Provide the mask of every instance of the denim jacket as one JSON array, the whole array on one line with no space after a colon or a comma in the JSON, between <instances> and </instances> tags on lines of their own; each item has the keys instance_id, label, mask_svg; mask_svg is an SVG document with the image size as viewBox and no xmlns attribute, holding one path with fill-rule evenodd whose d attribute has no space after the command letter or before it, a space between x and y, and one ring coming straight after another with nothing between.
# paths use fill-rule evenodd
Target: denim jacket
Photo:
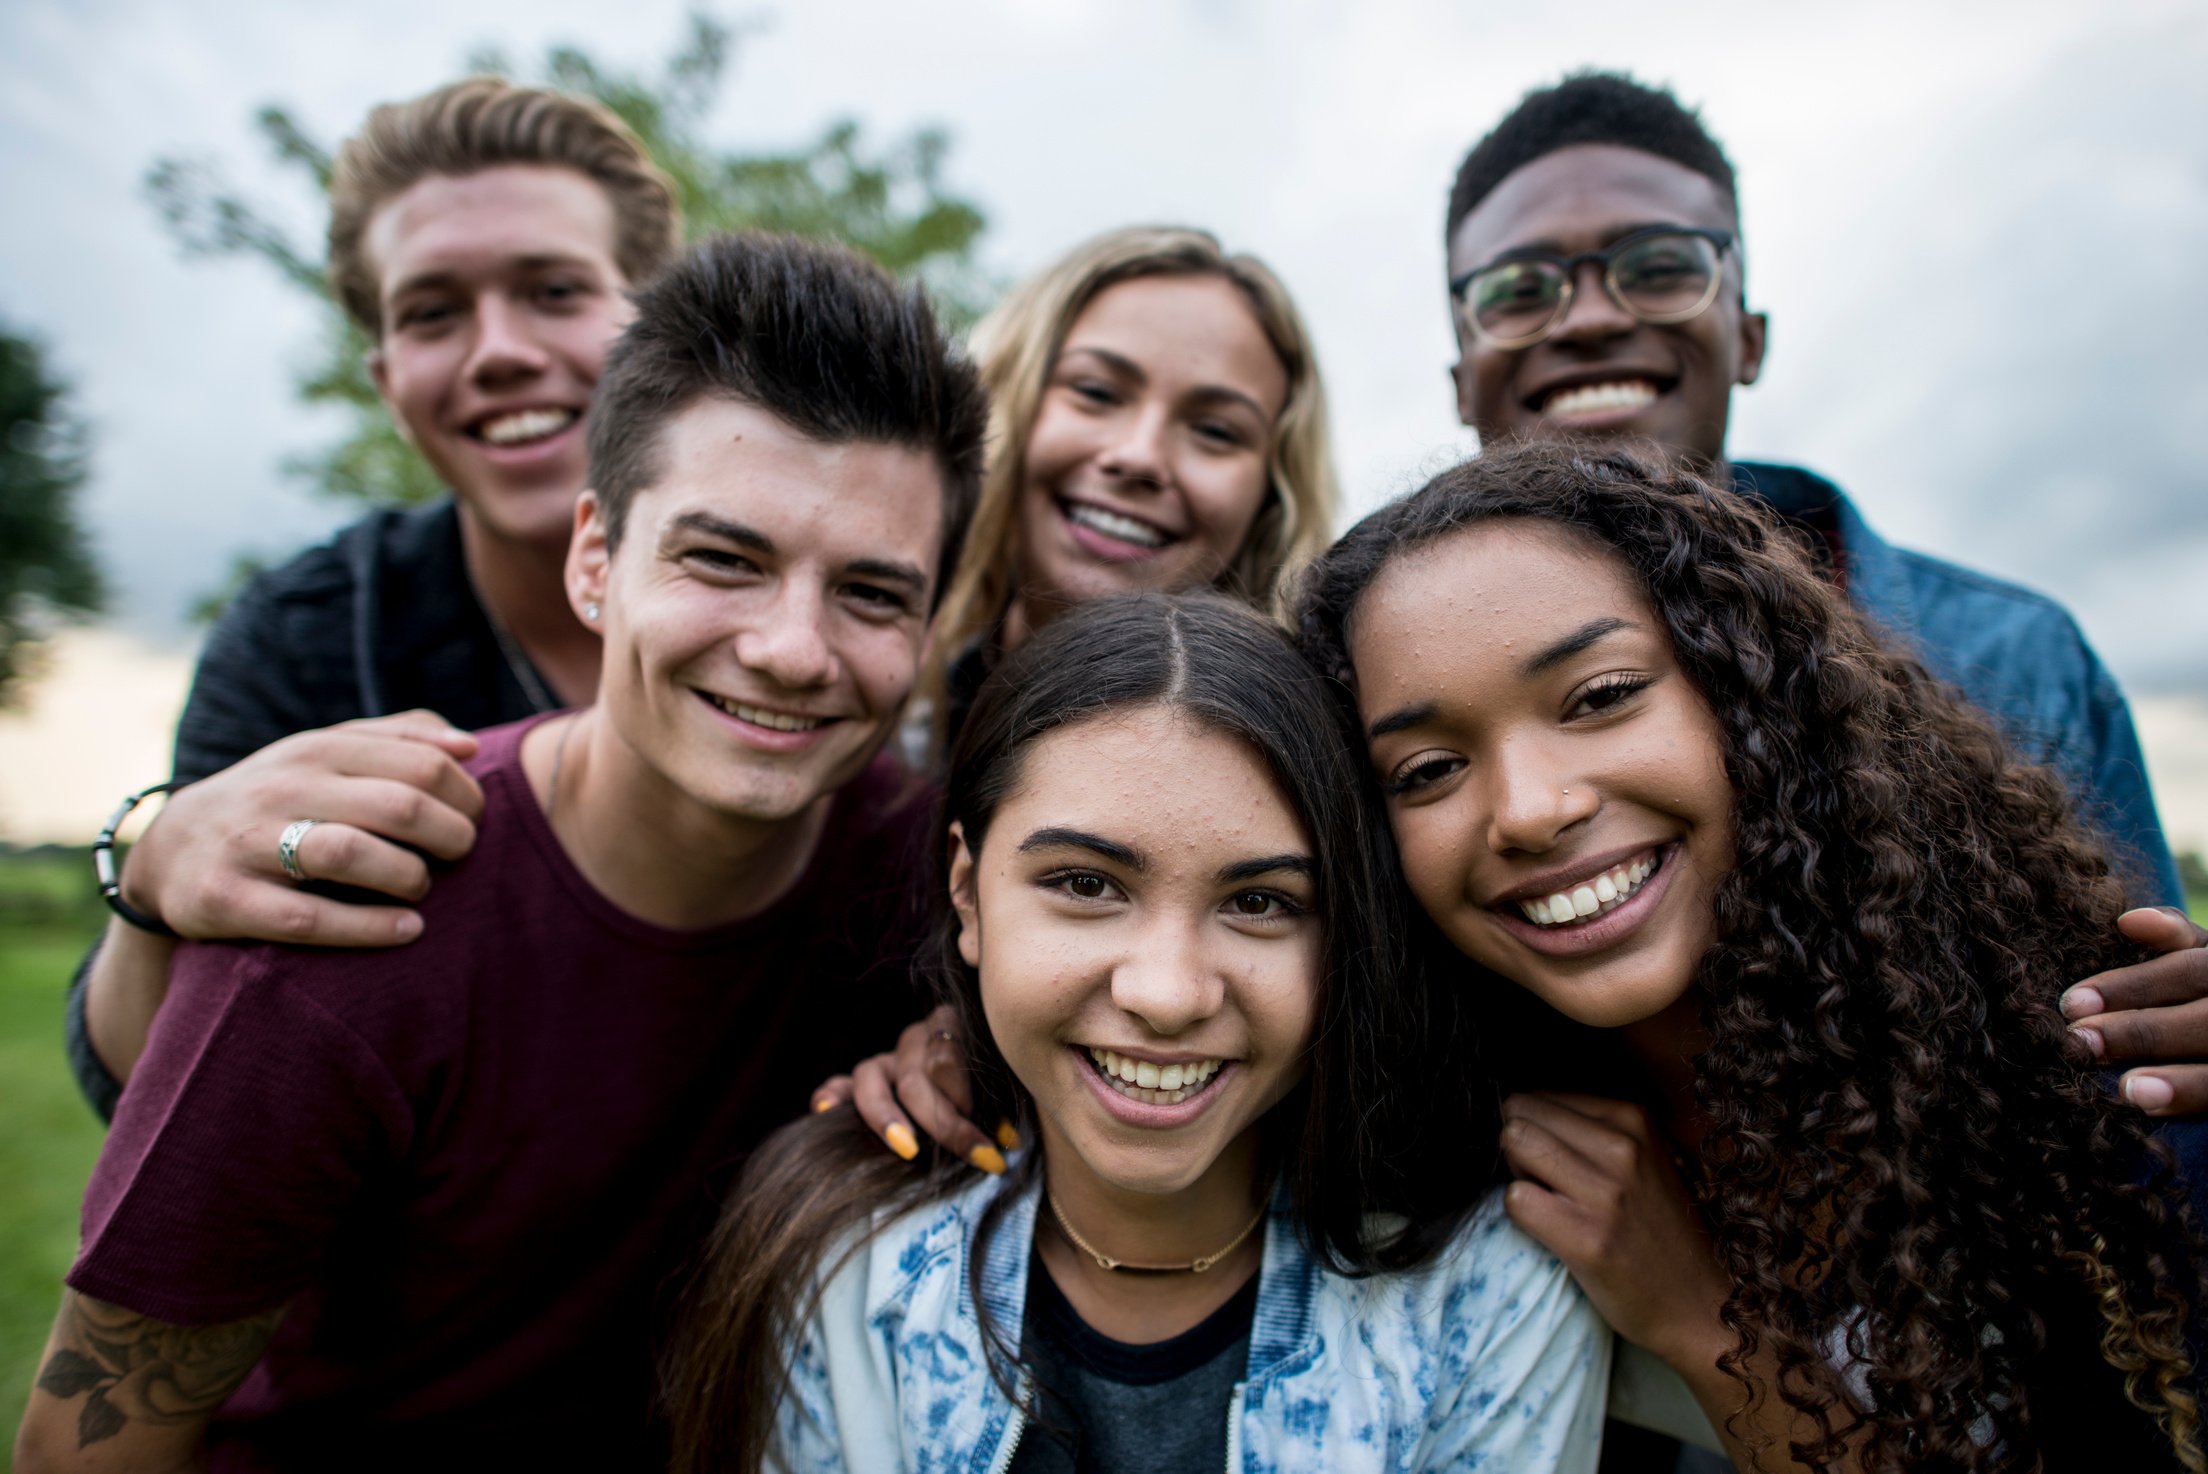
<instances>
[{"instance_id":1,"label":"denim jacket","mask_svg":"<svg viewBox=\"0 0 2208 1474\"><path fill-rule=\"evenodd\" d=\"M1496 1194L1438 1259L1418 1271L1351 1279L1324 1271L1303 1248L1281 1201L1269 1217L1247 1365L1229 1411L1228 1470L1252 1474L1426 1470L1593 1471L1612 1346L1611 1334L1559 1263L1507 1221ZM799 1342L787 1351L792 1385L779 1413L775 1465L786 1470L988 1474L1008 1468L1026 1422L1023 1407L990 1375L970 1281L973 1228L997 1191L1018 1192L993 1230L978 1288L999 1333L1017 1347L1040 1188L987 1180L884 1225L833 1273Z\"/></svg>"},{"instance_id":2,"label":"denim jacket","mask_svg":"<svg viewBox=\"0 0 2208 1474\"><path fill-rule=\"evenodd\" d=\"M1734 485L1791 517L1805 517L1827 509L1837 522L1850 600L1997 721L2022 756L2055 768L2068 781L2083 818L2117 847L2114 857L2136 904L2183 904L2182 888L2154 807L2140 745L2124 697L2067 612L2053 600L2025 588L1886 543L1833 484L1800 468L1734 461Z\"/></svg>"}]
</instances>

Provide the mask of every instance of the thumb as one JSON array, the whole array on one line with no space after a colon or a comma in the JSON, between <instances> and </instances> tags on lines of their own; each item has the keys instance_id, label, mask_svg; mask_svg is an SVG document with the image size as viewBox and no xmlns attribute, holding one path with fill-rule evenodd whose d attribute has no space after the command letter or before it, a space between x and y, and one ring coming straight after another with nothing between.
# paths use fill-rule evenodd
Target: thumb
<instances>
[{"instance_id":1,"label":"thumb","mask_svg":"<svg viewBox=\"0 0 2208 1474\"><path fill-rule=\"evenodd\" d=\"M2164 954L2208 946L2208 933L2175 908L2164 906L2130 910L2118 918L2117 927L2128 938Z\"/></svg>"}]
</instances>

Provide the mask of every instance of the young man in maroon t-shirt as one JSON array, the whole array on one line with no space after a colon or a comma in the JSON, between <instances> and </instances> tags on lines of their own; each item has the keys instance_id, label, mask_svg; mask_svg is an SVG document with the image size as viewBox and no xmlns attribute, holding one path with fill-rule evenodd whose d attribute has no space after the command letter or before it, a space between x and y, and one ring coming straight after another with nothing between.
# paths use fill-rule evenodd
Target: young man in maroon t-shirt
<instances>
[{"instance_id":1,"label":"young man in maroon t-shirt","mask_svg":"<svg viewBox=\"0 0 2208 1474\"><path fill-rule=\"evenodd\" d=\"M979 480L984 399L917 296L844 249L753 235L709 241L639 297L639 316L611 355L590 429L592 487L579 506L565 581L578 616L605 638L598 704L486 733L470 769L486 795L478 843L430 892L423 940L397 953L190 944L87 1193L83 1241L18 1439L18 1468L233 1468L628 1467L652 1464L650 1350L656 1310L707 1226L725 1169L767 1129L803 1107L805 1087L910 1014L904 916L928 805L880 754L912 685L937 594L957 557Z\"/></svg>"}]
</instances>

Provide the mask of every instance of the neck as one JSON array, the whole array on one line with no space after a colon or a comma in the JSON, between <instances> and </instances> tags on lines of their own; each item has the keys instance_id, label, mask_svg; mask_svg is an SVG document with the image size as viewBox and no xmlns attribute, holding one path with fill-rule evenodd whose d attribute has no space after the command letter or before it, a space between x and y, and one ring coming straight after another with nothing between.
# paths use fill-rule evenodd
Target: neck
<instances>
[{"instance_id":1,"label":"neck","mask_svg":"<svg viewBox=\"0 0 2208 1474\"><path fill-rule=\"evenodd\" d=\"M833 797L826 794L790 819L770 821L736 817L711 809L646 763L614 728L602 707L593 706L572 716L544 723L528 734L522 752L524 771L565 853L594 888L630 915L672 930L701 930L746 919L770 908L786 896L813 859Z\"/></svg>"},{"instance_id":2,"label":"neck","mask_svg":"<svg viewBox=\"0 0 2208 1474\"><path fill-rule=\"evenodd\" d=\"M1047 1190L1074 1229L1098 1251L1131 1265L1185 1265L1218 1252L1248 1226L1266 1202L1266 1185L1258 1179L1257 1130L1251 1129L1235 1140L1195 1183L1171 1193L1138 1192L1113 1186L1092 1173L1045 1119L1042 1127L1043 1171ZM1265 1229L1262 1223L1206 1272L1134 1273L1104 1269L1064 1234L1047 1202L1038 1212L1037 1246L1042 1265L1084 1321L1103 1335L1134 1344L1163 1340L1192 1328L1234 1295L1262 1263Z\"/></svg>"},{"instance_id":3,"label":"neck","mask_svg":"<svg viewBox=\"0 0 2208 1474\"><path fill-rule=\"evenodd\" d=\"M465 568L471 585L487 613L512 638L564 706L588 704L596 694L601 644L596 633L580 623L568 603L564 586L566 547L564 538L557 545L507 537L491 528L463 502L459 514Z\"/></svg>"},{"instance_id":4,"label":"neck","mask_svg":"<svg viewBox=\"0 0 2208 1474\"><path fill-rule=\"evenodd\" d=\"M1621 1032L1628 1049L1635 1056L1666 1107L1668 1131L1679 1144L1692 1150L1701 1137L1703 1122L1694 1094L1695 1060L1708 1047L1708 1036L1700 1020L1700 990L1691 987L1664 1010L1649 1018L1625 1026Z\"/></svg>"}]
</instances>

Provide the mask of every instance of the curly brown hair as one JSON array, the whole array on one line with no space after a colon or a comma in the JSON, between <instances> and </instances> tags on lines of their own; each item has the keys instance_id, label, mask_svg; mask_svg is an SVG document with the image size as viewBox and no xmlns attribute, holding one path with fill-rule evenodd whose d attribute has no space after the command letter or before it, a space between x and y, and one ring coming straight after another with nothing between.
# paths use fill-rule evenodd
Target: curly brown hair
<instances>
[{"instance_id":1,"label":"curly brown hair","mask_svg":"<svg viewBox=\"0 0 2208 1474\"><path fill-rule=\"evenodd\" d=\"M2204 1467L2188 1329L2202 1301L2200 1267L2165 1157L2091 1066L2068 1056L2056 998L2069 982L2141 958L2113 924L2125 905L2103 849L2081 827L2057 777L2015 759L1990 723L1907 655L1888 648L1815 568L1805 538L1759 504L1707 482L1656 450L1530 445L1487 452L1361 522L1307 573L1296 612L1302 648L1355 699L1348 637L1361 595L1385 566L1408 551L1497 518L1557 523L1627 565L1667 634L1679 665L1721 723L1736 806L1736 865L1716 894L1717 938L1696 977L1710 1045L1694 1060L1696 1100L1708 1123L1695 1189L1732 1289L1722 1316L1736 1342L1723 1364L1751 1405L1774 1392L1820 1431L1790 1451L1815 1468L1855 1453L1864 1468L1980 1470L2038 1468L2033 1425L2065 1392L2031 1384L2031 1367L2067 1319L2091 1327L2131 1402L2151 1415L2183 1468Z\"/></svg>"}]
</instances>

